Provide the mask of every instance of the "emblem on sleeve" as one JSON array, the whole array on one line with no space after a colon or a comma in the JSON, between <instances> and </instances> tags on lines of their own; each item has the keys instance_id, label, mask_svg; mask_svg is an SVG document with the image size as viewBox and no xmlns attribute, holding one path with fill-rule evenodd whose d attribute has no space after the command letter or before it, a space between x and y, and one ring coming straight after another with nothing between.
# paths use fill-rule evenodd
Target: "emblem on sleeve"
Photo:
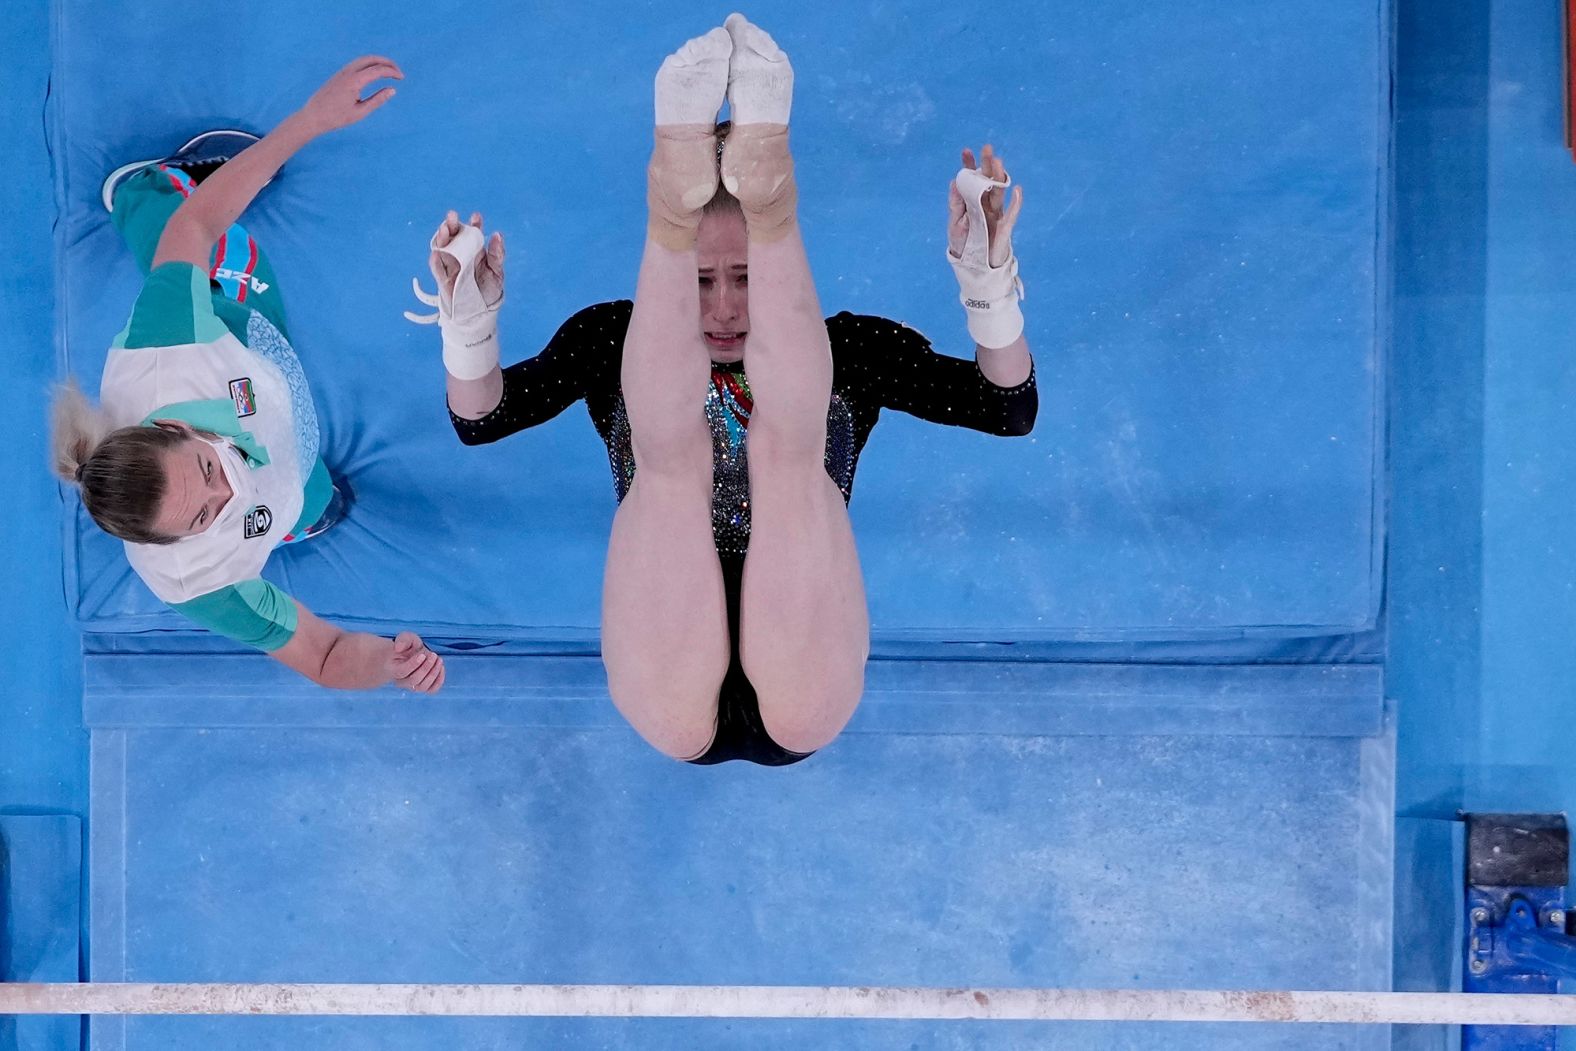
<instances>
[{"instance_id":1,"label":"emblem on sleeve","mask_svg":"<svg viewBox=\"0 0 1576 1051\"><path fill-rule=\"evenodd\" d=\"M252 538L262 536L267 533L272 523L272 512L264 505L257 505L247 512L244 519L244 538Z\"/></svg>"},{"instance_id":2,"label":"emblem on sleeve","mask_svg":"<svg viewBox=\"0 0 1576 1051\"><path fill-rule=\"evenodd\" d=\"M253 382L248 376L229 381L230 394L234 404L237 417L242 418L252 415L256 412L256 403Z\"/></svg>"}]
</instances>

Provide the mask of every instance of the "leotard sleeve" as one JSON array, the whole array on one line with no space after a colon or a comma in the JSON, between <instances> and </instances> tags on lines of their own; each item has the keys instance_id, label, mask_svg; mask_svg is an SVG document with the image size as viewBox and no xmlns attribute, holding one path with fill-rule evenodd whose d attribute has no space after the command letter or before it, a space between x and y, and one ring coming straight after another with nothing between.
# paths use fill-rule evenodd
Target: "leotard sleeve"
<instances>
[{"instance_id":1,"label":"leotard sleeve","mask_svg":"<svg viewBox=\"0 0 1576 1051\"><path fill-rule=\"evenodd\" d=\"M882 408L890 408L931 422L962 427L1000 436L1026 435L1033 429L1038 409L1038 396L1034 372L1022 383L1012 387L999 387L984 376L975 361L939 354L920 332L887 318L843 312L828 320L828 330L836 351L834 358L837 386Z\"/></svg>"},{"instance_id":2,"label":"leotard sleeve","mask_svg":"<svg viewBox=\"0 0 1576 1051\"><path fill-rule=\"evenodd\" d=\"M614 301L585 308L566 320L539 354L503 369L503 393L499 403L487 416L471 421L450 413L451 424L464 445L488 444L548 421L591 392L617 380L623 342L631 306L630 301Z\"/></svg>"}]
</instances>

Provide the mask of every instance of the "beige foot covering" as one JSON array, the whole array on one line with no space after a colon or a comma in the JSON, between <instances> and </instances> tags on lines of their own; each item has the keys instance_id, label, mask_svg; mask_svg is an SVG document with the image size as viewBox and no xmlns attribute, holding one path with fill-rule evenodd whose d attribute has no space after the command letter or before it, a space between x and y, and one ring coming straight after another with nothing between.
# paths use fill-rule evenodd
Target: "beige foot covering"
<instances>
[{"instance_id":1,"label":"beige foot covering","mask_svg":"<svg viewBox=\"0 0 1576 1051\"><path fill-rule=\"evenodd\" d=\"M721 160L721 175L724 186L740 201L751 239L762 242L778 241L792 230L796 221L797 191L793 163L788 144L787 124L757 123L733 126L726 139Z\"/></svg>"},{"instance_id":2,"label":"beige foot covering","mask_svg":"<svg viewBox=\"0 0 1576 1051\"><path fill-rule=\"evenodd\" d=\"M670 250L682 252L694 247L702 209L716 192L718 177L715 131L713 125L667 125L657 125L654 148L648 170L648 237Z\"/></svg>"}]
</instances>

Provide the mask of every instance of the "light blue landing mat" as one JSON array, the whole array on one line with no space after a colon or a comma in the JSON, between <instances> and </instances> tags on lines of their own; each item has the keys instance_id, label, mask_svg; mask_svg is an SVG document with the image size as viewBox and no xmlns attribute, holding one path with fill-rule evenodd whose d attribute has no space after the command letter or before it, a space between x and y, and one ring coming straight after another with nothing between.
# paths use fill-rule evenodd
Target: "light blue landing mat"
<instances>
[{"instance_id":1,"label":"light blue landing mat","mask_svg":"<svg viewBox=\"0 0 1576 1051\"><path fill-rule=\"evenodd\" d=\"M1113 716L1104 735L1005 736L982 733L848 733L816 757L789 769L687 767L659 757L621 726L408 726L377 716L318 726L115 725L108 704L93 735L92 973L95 980L537 982L998 985L1385 989L1390 978L1393 739L1385 728L1361 737L1314 725L1302 736L1223 732L1148 736ZM96 1024L94 1048L468 1047L1013 1047L1053 1039L1055 1027L753 1022L137 1020ZM1385 1048L1386 1029L1216 1027L1198 1035L1208 1048ZM1084 1048L1161 1046L1159 1031L1090 1026ZM389 705L420 722L422 702ZM213 723L237 718L221 704Z\"/></svg>"},{"instance_id":2,"label":"light blue landing mat","mask_svg":"<svg viewBox=\"0 0 1576 1051\"><path fill-rule=\"evenodd\" d=\"M1389 5L1353 0L1288 8L1255 0L1015 6L1010 13L945 3L818 5L769 0L748 12L783 43L798 70L794 128L805 230L824 308L884 314L911 323L949 354L972 354L943 250L945 191L963 145L997 144L1029 199L1017 234L1043 405L1034 435L1012 441L941 429L888 413L871 438L852 502L878 640L1136 639L1345 633L1372 625L1379 605L1383 287L1388 141ZM569 5L318 3L113 5L57 0L50 126L55 150L61 363L92 387L137 290L136 270L98 203L103 174L125 160L158 155L213 124L269 128L345 59L370 50L395 56L409 73L393 103L364 123L303 151L245 218L272 259L325 425L325 458L358 495L353 519L323 541L278 556L270 574L313 609L351 623L409 626L439 634L587 640L595 633L602 556L614 501L604 453L581 409L491 449L463 450L447 425L436 336L401 319L432 228L447 208L479 209L510 238L510 297L502 321L507 358L527 357L577 308L631 294L640 245L652 74L666 52L727 14L725 8L637 9L603 0ZM67 528L68 597L84 628L118 632L182 626L131 577L118 546L78 519Z\"/></svg>"}]
</instances>

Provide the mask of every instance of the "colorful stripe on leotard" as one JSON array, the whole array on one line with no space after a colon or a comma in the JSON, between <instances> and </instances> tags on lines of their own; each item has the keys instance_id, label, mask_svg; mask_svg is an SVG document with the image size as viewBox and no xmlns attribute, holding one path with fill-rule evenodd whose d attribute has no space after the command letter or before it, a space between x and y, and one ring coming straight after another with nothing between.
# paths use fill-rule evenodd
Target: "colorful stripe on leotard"
<instances>
[{"instance_id":1,"label":"colorful stripe on leotard","mask_svg":"<svg viewBox=\"0 0 1576 1051\"><path fill-rule=\"evenodd\" d=\"M753 399L746 380L742 374L715 368L712 373L712 382L722 411L721 416L726 427L731 448L737 451L742 444L753 407Z\"/></svg>"}]
</instances>

